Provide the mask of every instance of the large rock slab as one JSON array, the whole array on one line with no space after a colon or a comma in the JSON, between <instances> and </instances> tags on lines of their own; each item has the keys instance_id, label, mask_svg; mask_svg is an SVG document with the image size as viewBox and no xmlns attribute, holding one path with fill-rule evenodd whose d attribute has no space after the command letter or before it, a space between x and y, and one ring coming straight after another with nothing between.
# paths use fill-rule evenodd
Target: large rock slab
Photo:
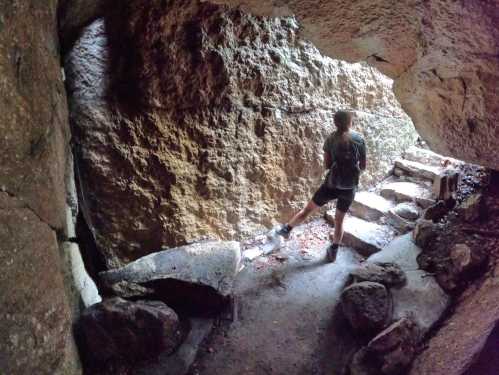
<instances>
[{"instance_id":1,"label":"large rock slab","mask_svg":"<svg viewBox=\"0 0 499 375\"><path fill-rule=\"evenodd\" d=\"M395 170L401 171L402 174L406 174L413 177L434 181L439 174L443 171L443 167L437 167L430 165L428 165L417 162L399 158L400 159L395 160L394 167L395 165Z\"/></svg>"},{"instance_id":2,"label":"large rock slab","mask_svg":"<svg viewBox=\"0 0 499 375\"><path fill-rule=\"evenodd\" d=\"M352 216L346 216L344 222L344 229L343 244L353 248L363 255L368 256L382 249L385 245L391 241L395 235L393 229L386 225L382 225L374 223ZM326 214L326 218L330 223L334 225L334 213L330 213Z\"/></svg>"},{"instance_id":3,"label":"large rock slab","mask_svg":"<svg viewBox=\"0 0 499 375\"><path fill-rule=\"evenodd\" d=\"M349 210L350 214L359 218L369 221L374 221L378 220L385 215L394 205L394 203L388 200L373 192L362 191L356 193L355 198Z\"/></svg>"},{"instance_id":4,"label":"large rock slab","mask_svg":"<svg viewBox=\"0 0 499 375\"><path fill-rule=\"evenodd\" d=\"M364 281L365 282L355 283L344 289L341 295L341 304L342 310L353 329L358 333L362 335L367 335L375 333L384 328L391 318L392 308L392 304L390 294L385 286L379 283Z\"/></svg>"},{"instance_id":5,"label":"large rock slab","mask_svg":"<svg viewBox=\"0 0 499 375\"><path fill-rule=\"evenodd\" d=\"M393 313L394 319L401 319L405 317L412 317L421 329L423 333L428 332L431 327L439 320L449 305L450 298L439 285L433 276L429 275L424 271L420 269L417 260L418 255L421 253L421 249L413 242L411 233L396 238L380 252L369 257L367 261L378 262L391 262L397 264L405 271L407 282L402 288L391 288L393 300Z\"/></svg>"},{"instance_id":6,"label":"large rock slab","mask_svg":"<svg viewBox=\"0 0 499 375\"><path fill-rule=\"evenodd\" d=\"M414 202L424 208L426 208L435 203L434 199L433 199L431 190L419 184L412 182L390 182L381 186L380 195L387 199L393 199L399 202Z\"/></svg>"},{"instance_id":7,"label":"large rock slab","mask_svg":"<svg viewBox=\"0 0 499 375\"><path fill-rule=\"evenodd\" d=\"M351 65L322 56L316 48L299 36L299 26L293 18L261 18L197 0L166 2L135 0L116 3L105 22L100 19L86 28L65 61L75 141L78 146L76 157L82 177L85 202L100 251L104 254L109 268L116 268L165 246L174 247L215 233L221 240L241 239L287 219L310 200L322 171L322 143L333 129L332 114L339 108L352 108L355 112L355 128L365 136L371 162L362 177L362 184L369 185L382 179L391 169L393 162L417 138L413 127L393 96L390 80L362 64ZM72 0L83 5L85 0Z\"/></svg>"},{"instance_id":8,"label":"large rock slab","mask_svg":"<svg viewBox=\"0 0 499 375\"><path fill-rule=\"evenodd\" d=\"M112 369L132 366L141 361L155 359L161 354L170 354L178 347L181 342L183 335L179 319L176 313L164 303L157 301L143 301L131 302L116 297L94 305L83 312L78 322L77 328L79 348L87 370L112 374Z\"/></svg>"},{"instance_id":9,"label":"large rock slab","mask_svg":"<svg viewBox=\"0 0 499 375\"><path fill-rule=\"evenodd\" d=\"M148 255L133 262L121 268L99 273L105 286L111 287L115 284L124 283L137 284L153 290L173 306L179 303L194 304L200 307L206 306L217 305L231 295L235 279L241 267L241 252L239 243L232 241L207 241L166 250Z\"/></svg>"}]
</instances>

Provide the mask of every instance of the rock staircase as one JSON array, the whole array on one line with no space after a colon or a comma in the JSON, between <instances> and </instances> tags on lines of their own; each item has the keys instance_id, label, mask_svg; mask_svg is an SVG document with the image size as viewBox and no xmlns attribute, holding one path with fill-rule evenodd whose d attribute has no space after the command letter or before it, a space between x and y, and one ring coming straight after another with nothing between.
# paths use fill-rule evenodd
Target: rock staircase
<instances>
[{"instance_id":1,"label":"rock staircase","mask_svg":"<svg viewBox=\"0 0 499 375\"><path fill-rule=\"evenodd\" d=\"M357 193L354 201L345 219L343 243L347 246L356 249L362 256L369 256L379 251L394 239L398 235L403 234L414 228L415 221L423 214L424 210L436 203L436 201L450 196L457 186L458 173L457 168L463 163L457 160L445 157L425 149L414 146L407 150L403 157L395 160L392 174L370 191L361 191ZM325 219L334 226L334 219L335 209L326 212Z\"/></svg>"}]
</instances>

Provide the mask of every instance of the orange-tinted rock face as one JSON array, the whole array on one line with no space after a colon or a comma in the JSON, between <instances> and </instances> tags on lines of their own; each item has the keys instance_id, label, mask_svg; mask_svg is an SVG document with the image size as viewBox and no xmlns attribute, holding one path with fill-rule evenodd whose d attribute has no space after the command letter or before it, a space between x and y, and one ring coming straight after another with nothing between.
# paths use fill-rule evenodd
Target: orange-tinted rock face
<instances>
[{"instance_id":1,"label":"orange-tinted rock face","mask_svg":"<svg viewBox=\"0 0 499 375\"><path fill-rule=\"evenodd\" d=\"M57 1L2 1L0 8L0 338L0 372L7 374L78 374L78 360L72 347L70 306L64 288L62 267L56 235L56 231L62 235L65 217L65 188L64 183L67 143L69 136L65 90L63 85L57 44L56 15Z\"/></svg>"},{"instance_id":2,"label":"orange-tinted rock face","mask_svg":"<svg viewBox=\"0 0 499 375\"><path fill-rule=\"evenodd\" d=\"M176 245L207 235L232 240L287 219L308 200L321 181L323 142L333 128L332 115L340 107L356 111L355 128L366 136L369 152L369 168L363 179L365 186L377 181L389 171L394 158L415 141L416 133L391 92L391 81L365 65L351 65L322 56L317 49L297 36L298 25L293 18L271 19L251 16L236 10L229 11L219 6L189 2L131 1L107 16L105 22L96 22L87 29L70 54L66 65L71 88L72 117L88 210L100 247L112 267L166 246Z\"/></svg>"},{"instance_id":3,"label":"orange-tinted rock face","mask_svg":"<svg viewBox=\"0 0 499 375\"><path fill-rule=\"evenodd\" d=\"M418 131L435 151L499 170L499 156L495 150L499 141L497 122L499 115L499 72L499 4L495 1L460 1L442 0L420 1L413 0L395 1L356 1L292 0L283 2L246 0L215 0L220 3L243 5L245 9L261 14L295 14L304 27L304 34L330 56L351 61L366 60L388 75L395 79L395 92L403 107L412 118Z\"/></svg>"}]
</instances>

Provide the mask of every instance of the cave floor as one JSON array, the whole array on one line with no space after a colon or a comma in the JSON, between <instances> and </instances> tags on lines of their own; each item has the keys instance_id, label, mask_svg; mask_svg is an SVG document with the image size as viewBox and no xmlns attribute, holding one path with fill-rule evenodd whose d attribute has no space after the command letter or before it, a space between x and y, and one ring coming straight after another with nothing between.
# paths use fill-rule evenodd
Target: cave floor
<instances>
[{"instance_id":1,"label":"cave floor","mask_svg":"<svg viewBox=\"0 0 499 375\"><path fill-rule=\"evenodd\" d=\"M235 288L235 299L232 320L221 321L205 344L196 362L191 369L191 374L288 374L331 374L340 373L346 359L357 347L341 314L336 312L340 295L351 269L360 262L360 256L354 251L345 247L341 247L335 263L328 263L325 259L328 235L331 228L324 219L317 219L295 229L290 238L279 250L246 262L245 269L241 273Z\"/></svg>"}]
</instances>

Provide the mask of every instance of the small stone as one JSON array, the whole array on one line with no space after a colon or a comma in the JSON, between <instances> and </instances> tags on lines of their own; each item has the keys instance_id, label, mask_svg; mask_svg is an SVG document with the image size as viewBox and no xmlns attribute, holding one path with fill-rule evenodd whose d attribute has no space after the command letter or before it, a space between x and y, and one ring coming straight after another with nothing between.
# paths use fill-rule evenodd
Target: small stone
<instances>
[{"instance_id":1,"label":"small stone","mask_svg":"<svg viewBox=\"0 0 499 375\"><path fill-rule=\"evenodd\" d=\"M391 296L385 286L379 283L371 282L366 281L354 284L343 290L341 297L341 304L343 312L350 324L357 333L364 335L372 334L382 329L391 318L392 308Z\"/></svg>"},{"instance_id":2,"label":"small stone","mask_svg":"<svg viewBox=\"0 0 499 375\"><path fill-rule=\"evenodd\" d=\"M355 282L370 281L379 283L389 287L403 285L406 281L405 273L399 266L393 263L374 263L367 261L350 273L354 278Z\"/></svg>"}]
</instances>

